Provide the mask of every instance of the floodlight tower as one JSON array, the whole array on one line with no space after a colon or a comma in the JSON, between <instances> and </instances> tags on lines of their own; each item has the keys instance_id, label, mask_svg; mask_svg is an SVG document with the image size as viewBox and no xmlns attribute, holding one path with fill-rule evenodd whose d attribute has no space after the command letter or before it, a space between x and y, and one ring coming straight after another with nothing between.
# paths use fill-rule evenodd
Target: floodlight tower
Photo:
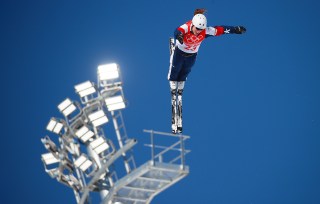
<instances>
[{"instance_id":1,"label":"floodlight tower","mask_svg":"<svg viewBox=\"0 0 320 204\"><path fill-rule=\"evenodd\" d=\"M144 130L144 132L150 133L151 143L145 146L151 147L151 160L137 168L132 149L138 140L129 138L127 134L121 110L126 107L122 85L121 73L118 64L98 65L98 84L88 81L75 85L75 92L80 96L80 103L67 98L57 106L64 119L52 117L49 121L46 129L57 136L52 139L47 135L41 140L48 152L41 155L45 170L50 176L59 182L73 189L77 204L84 204L91 203L91 195L95 192L99 192L102 204L148 204L158 194L189 174L189 168L185 164L185 155L191 151L185 149L184 145L189 136L166 133L149 130ZM111 117L114 129L115 139L111 139L112 130L106 134L103 126L109 123ZM118 158L122 158L125 175L118 177L119 167L115 163ZM166 141L160 145L155 143L155 138L159 143L162 137L173 138L176 142Z\"/></svg>"}]
</instances>

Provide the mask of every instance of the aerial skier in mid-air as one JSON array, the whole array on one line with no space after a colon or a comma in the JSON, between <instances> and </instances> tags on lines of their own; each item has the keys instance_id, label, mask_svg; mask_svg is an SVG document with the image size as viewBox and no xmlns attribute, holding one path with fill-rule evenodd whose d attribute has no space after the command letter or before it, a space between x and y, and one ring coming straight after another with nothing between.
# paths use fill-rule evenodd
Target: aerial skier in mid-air
<instances>
[{"instance_id":1,"label":"aerial skier in mid-air","mask_svg":"<svg viewBox=\"0 0 320 204\"><path fill-rule=\"evenodd\" d=\"M199 47L201 43L205 38L213 36L218 36L224 34L242 34L246 32L246 28L242 26L207 26L207 20L204 14L207 11L204 9L195 9L193 19L189 21L177 28L174 33L174 38L170 38L170 65L169 69L168 78L170 86L171 95L172 115L172 133L182 133L182 95L186 79L191 70L192 67L195 63Z\"/></svg>"}]
</instances>

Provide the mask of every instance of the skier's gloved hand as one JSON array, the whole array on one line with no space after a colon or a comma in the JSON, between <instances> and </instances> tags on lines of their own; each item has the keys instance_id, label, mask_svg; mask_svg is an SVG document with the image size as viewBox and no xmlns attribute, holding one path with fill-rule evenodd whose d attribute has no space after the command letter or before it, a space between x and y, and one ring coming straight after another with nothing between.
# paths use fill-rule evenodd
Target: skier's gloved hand
<instances>
[{"instance_id":1,"label":"skier's gloved hand","mask_svg":"<svg viewBox=\"0 0 320 204\"><path fill-rule=\"evenodd\" d=\"M235 33L238 34L242 34L246 32L246 28L242 26L236 26L235 29Z\"/></svg>"},{"instance_id":2,"label":"skier's gloved hand","mask_svg":"<svg viewBox=\"0 0 320 204\"><path fill-rule=\"evenodd\" d=\"M184 35L180 34L176 36L178 37L176 39L180 42L178 43L183 44L183 36Z\"/></svg>"}]
</instances>

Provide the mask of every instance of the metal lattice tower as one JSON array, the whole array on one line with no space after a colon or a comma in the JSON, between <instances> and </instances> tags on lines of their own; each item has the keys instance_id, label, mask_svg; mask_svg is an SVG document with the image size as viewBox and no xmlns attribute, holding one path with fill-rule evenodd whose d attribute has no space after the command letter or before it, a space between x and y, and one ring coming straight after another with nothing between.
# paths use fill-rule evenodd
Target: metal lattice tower
<instances>
[{"instance_id":1,"label":"metal lattice tower","mask_svg":"<svg viewBox=\"0 0 320 204\"><path fill-rule=\"evenodd\" d=\"M184 145L189 136L172 134L150 130L143 131L150 134L150 144L144 145L151 148L151 159L137 168L132 149L137 144L137 140L129 138L127 134L121 110L126 107L122 86L122 81L118 64L109 64L98 66L98 84L88 81L75 86L75 90L80 98L80 103L67 98L57 106L65 119L52 117L47 126L47 130L57 135L53 141L48 135L41 139L48 152L41 155L45 170L50 176L73 190L77 204L84 204L91 203L91 194L99 192L102 204L149 204L155 196L189 174L189 168L185 163L185 155L191 151L185 149ZM119 164L115 162L122 159L124 172L119 179ZM113 124L113 131L102 128L109 124L110 117ZM112 132L115 137L111 137Z\"/></svg>"}]
</instances>

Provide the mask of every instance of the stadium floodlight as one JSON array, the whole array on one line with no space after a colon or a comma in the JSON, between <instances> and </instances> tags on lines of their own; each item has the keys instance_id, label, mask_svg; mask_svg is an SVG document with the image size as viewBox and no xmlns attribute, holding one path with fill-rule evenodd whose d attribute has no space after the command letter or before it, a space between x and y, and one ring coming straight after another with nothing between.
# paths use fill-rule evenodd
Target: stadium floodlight
<instances>
[{"instance_id":1,"label":"stadium floodlight","mask_svg":"<svg viewBox=\"0 0 320 204\"><path fill-rule=\"evenodd\" d=\"M119 77L119 72L118 65L115 63L110 63L112 64L107 64L98 66L98 77L100 81L115 79Z\"/></svg>"},{"instance_id":2,"label":"stadium floodlight","mask_svg":"<svg viewBox=\"0 0 320 204\"><path fill-rule=\"evenodd\" d=\"M93 162L88 159L87 156L86 157L83 153L74 163L74 165L82 171L85 172L91 165L92 167Z\"/></svg>"},{"instance_id":3,"label":"stadium floodlight","mask_svg":"<svg viewBox=\"0 0 320 204\"><path fill-rule=\"evenodd\" d=\"M42 161L47 165L53 164L59 162L59 158L58 160L51 152L43 154L41 156Z\"/></svg>"},{"instance_id":4,"label":"stadium floodlight","mask_svg":"<svg viewBox=\"0 0 320 204\"><path fill-rule=\"evenodd\" d=\"M84 126L83 125L80 129L75 132L75 134L81 141L85 143L86 142L91 138L94 136L94 132L91 131L91 129L90 131L88 127Z\"/></svg>"},{"instance_id":5,"label":"stadium floodlight","mask_svg":"<svg viewBox=\"0 0 320 204\"><path fill-rule=\"evenodd\" d=\"M99 154L108 149L109 149L109 145L106 142L102 137L100 137L90 143L90 147L98 154Z\"/></svg>"},{"instance_id":6,"label":"stadium floodlight","mask_svg":"<svg viewBox=\"0 0 320 204\"><path fill-rule=\"evenodd\" d=\"M125 108L125 105L124 100L122 96L123 95L119 95L119 96L110 97L105 99L105 104L106 102L107 108L110 112L111 111L117 110Z\"/></svg>"},{"instance_id":7,"label":"stadium floodlight","mask_svg":"<svg viewBox=\"0 0 320 204\"><path fill-rule=\"evenodd\" d=\"M62 103L61 102L58 106L59 111L66 117L68 116L76 110L76 106L73 103L68 97L67 99L65 99Z\"/></svg>"},{"instance_id":8,"label":"stadium floodlight","mask_svg":"<svg viewBox=\"0 0 320 204\"><path fill-rule=\"evenodd\" d=\"M59 151L55 143L47 136L46 136L40 140L42 141L42 142L47 150L53 154L53 157L54 155L57 159L58 157L58 153Z\"/></svg>"},{"instance_id":9,"label":"stadium floodlight","mask_svg":"<svg viewBox=\"0 0 320 204\"><path fill-rule=\"evenodd\" d=\"M100 111L97 111L93 113L88 116L90 121L92 122L93 126L97 127L98 126L99 126L108 122L108 119L103 110L98 110Z\"/></svg>"},{"instance_id":10,"label":"stadium floodlight","mask_svg":"<svg viewBox=\"0 0 320 204\"><path fill-rule=\"evenodd\" d=\"M60 133L62 128L63 128L63 124L58 121L57 119L53 118L51 118L46 128L47 130L55 133L58 134Z\"/></svg>"},{"instance_id":11,"label":"stadium floodlight","mask_svg":"<svg viewBox=\"0 0 320 204\"><path fill-rule=\"evenodd\" d=\"M96 90L93 83L89 81L86 81L86 82L79 84L75 86L76 93L78 93L80 97L84 97L90 95L90 94L94 94L96 91Z\"/></svg>"}]
</instances>

